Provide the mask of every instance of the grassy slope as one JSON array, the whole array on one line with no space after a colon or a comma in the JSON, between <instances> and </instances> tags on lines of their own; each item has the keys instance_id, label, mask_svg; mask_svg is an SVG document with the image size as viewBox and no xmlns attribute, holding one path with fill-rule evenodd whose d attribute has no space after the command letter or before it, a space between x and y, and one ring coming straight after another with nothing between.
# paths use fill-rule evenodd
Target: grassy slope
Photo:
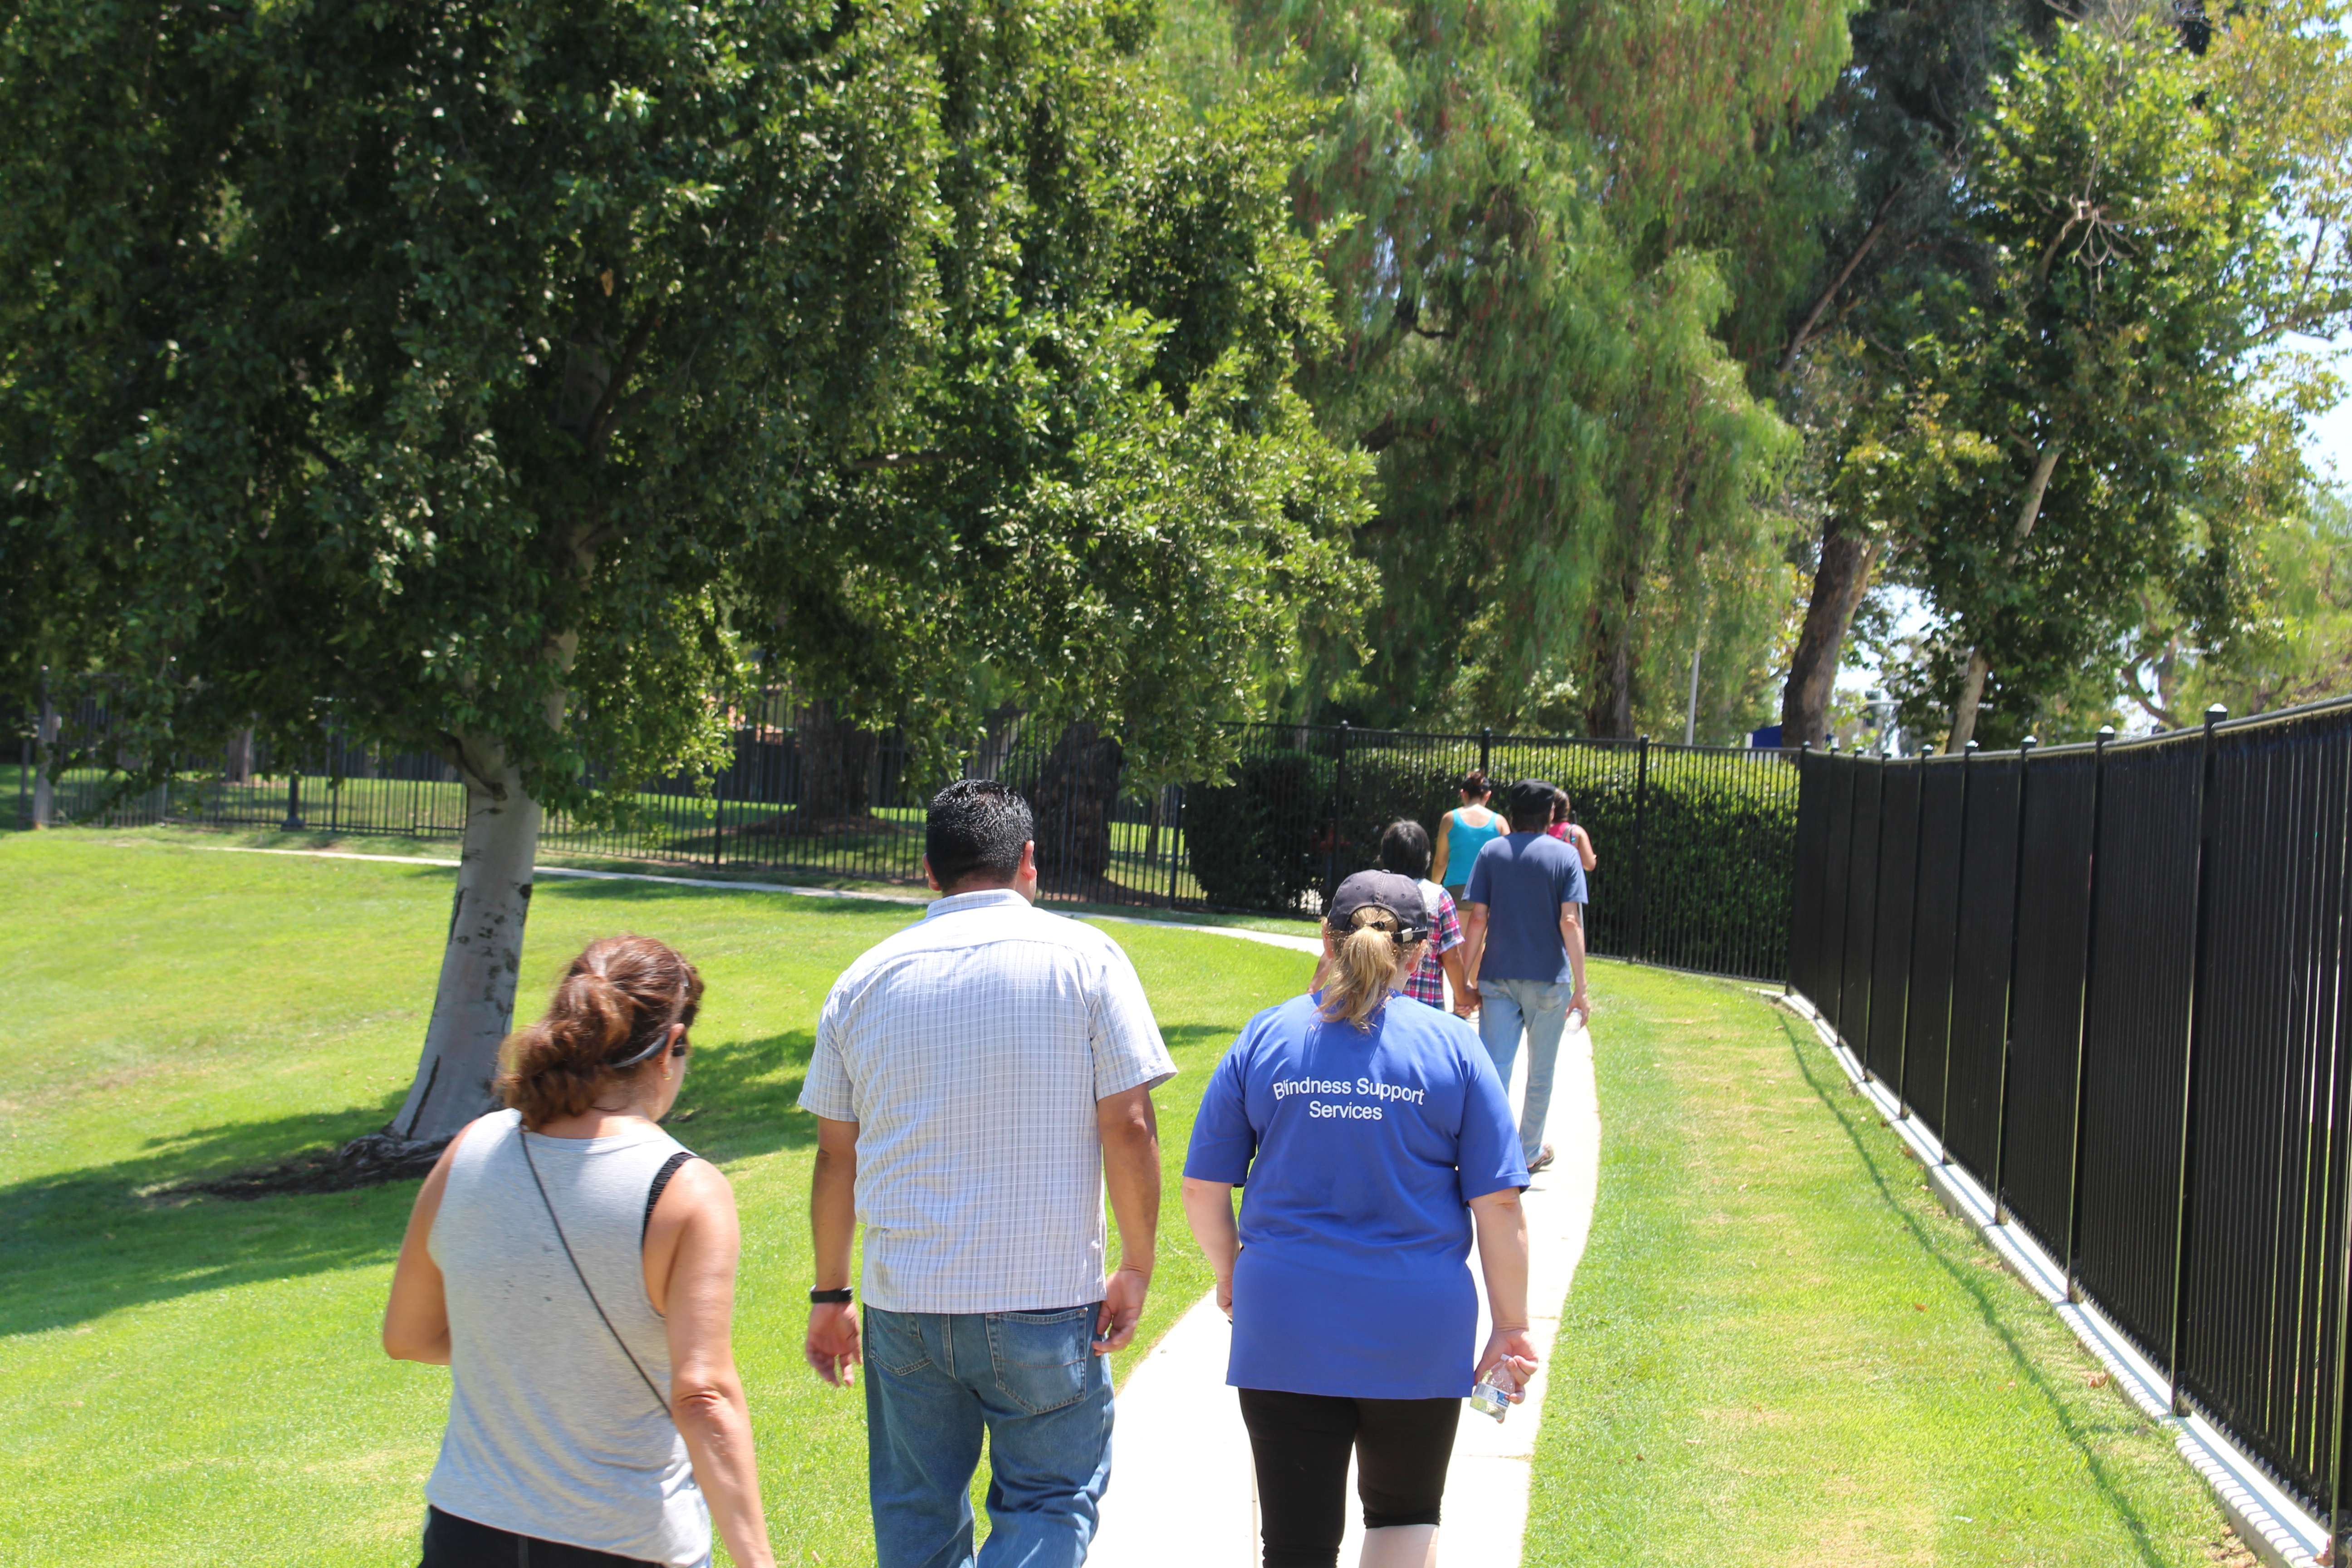
<instances>
[{"instance_id":1,"label":"grassy slope","mask_svg":"<svg viewBox=\"0 0 2352 1568\"><path fill-rule=\"evenodd\" d=\"M166 1564L408 1563L446 1397L446 1373L386 1362L373 1342L378 1313L414 1183L354 1194L236 1203L142 1195L160 1184L278 1161L381 1125L405 1089L446 915L447 870L195 852L165 843L128 850L66 834L0 836L0 963L7 973L15 1065L0 1099L0 1470L26 1480L0 1517L0 1560ZM740 1197L748 1239L738 1341L759 1425L768 1504L782 1562L867 1563L861 1401L819 1387L798 1356L807 1264L803 1206L814 1127L793 1105L822 994L848 958L911 918L906 908L604 883L547 882L536 900L525 1003L543 995L557 965L588 938L625 927L672 939L703 964L711 986L680 1134L725 1167ZM1206 1070L1248 1013L1303 983L1303 958L1256 944L1120 924L1184 1074L1162 1092L1163 1137L1176 1166ZM1160 1278L1142 1344L1206 1289L1207 1274L1185 1239L1171 1179Z\"/></svg>"},{"instance_id":2,"label":"grassy slope","mask_svg":"<svg viewBox=\"0 0 2352 1568\"><path fill-rule=\"evenodd\" d=\"M1806 1028L1738 987L1619 969L1610 973L1596 1036L1604 1135L1601 1205L1561 1328L1530 1513L1528 1564L1612 1564L1675 1558L1717 1564L2172 1564L2254 1561L2223 1535L2221 1516L2164 1436L2112 1389L2089 1386L2097 1366L2060 1323L1924 1191L1920 1171Z\"/></svg>"}]
</instances>

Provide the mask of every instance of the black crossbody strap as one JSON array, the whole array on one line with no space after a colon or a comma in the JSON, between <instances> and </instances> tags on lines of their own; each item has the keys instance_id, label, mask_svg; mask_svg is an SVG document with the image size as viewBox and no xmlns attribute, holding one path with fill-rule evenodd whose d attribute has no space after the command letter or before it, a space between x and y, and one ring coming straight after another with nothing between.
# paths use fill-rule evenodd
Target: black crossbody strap
<instances>
[{"instance_id":1,"label":"black crossbody strap","mask_svg":"<svg viewBox=\"0 0 2352 1568\"><path fill-rule=\"evenodd\" d=\"M670 1413L668 1405L626 1343L611 1323L570 1247L562 1227L539 1174L529 1146L527 1131L518 1124L517 1137L531 1176L561 1245L594 1310L617 1346L621 1349L654 1399L657 1409L667 1415Z\"/></svg>"}]
</instances>

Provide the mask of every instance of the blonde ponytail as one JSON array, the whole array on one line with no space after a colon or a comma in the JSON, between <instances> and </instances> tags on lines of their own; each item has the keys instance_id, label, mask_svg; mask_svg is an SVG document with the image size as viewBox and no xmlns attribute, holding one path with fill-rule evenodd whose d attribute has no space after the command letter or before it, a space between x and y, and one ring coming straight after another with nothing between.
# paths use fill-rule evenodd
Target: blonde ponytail
<instances>
[{"instance_id":1,"label":"blonde ponytail","mask_svg":"<svg viewBox=\"0 0 2352 1568\"><path fill-rule=\"evenodd\" d=\"M1333 941L1336 957L1324 984L1321 1016L1328 1022L1346 1021L1360 1031L1369 1032L1370 1017L1385 1004L1402 972L1419 958L1423 942L1399 943L1400 923L1391 912L1370 904L1356 910L1348 931L1326 927Z\"/></svg>"}]
</instances>

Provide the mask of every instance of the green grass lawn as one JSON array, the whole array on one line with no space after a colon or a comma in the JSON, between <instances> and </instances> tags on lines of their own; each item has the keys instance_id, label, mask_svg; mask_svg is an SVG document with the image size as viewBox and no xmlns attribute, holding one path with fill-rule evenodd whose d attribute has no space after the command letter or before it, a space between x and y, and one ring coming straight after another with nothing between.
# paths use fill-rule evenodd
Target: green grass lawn
<instances>
[{"instance_id":1,"label":"green grass lawn","mask_svg":"<svg viewBox=\"0 0 2352 1568\"><path fill-rule=\"evenodd\" d=\"M374 1339L393 1255L415 1185L245 1203L173 1195L174 1184L282 1161L380 1126L406 1087L437 962L451 873L428 867L204 852L198 835L0 834L1 950L16 1051L0 1101L0 1464L17 1482L0 1515L0 1563L405 1565L445 1407L446 1373L384 1361ZM1604 1145L1602 1202L1559 1340L1530 1514L1528 1563L2204 1563L2224 1551L2220 1516L2163 1436L2106 1387L2061 1325L1921 1190L1919 1173L1806 1031L1734 985L1596 963ZM869 1563L860 1399L821 1388L800 1362L811 1120L793 1108L823 992L849 958L914 916L903 906L550 879L536 898L524 1005L537 1006L559 965L589 937L630 928L674 941L703 965L711 987L678 1133L726 1168L740 1197L747 1235L739 1346L757 1418L771 1521L783 1563ZM1160 1274L1137 1354L1208 1286L1179 1217L1174 1174L1207 1070L1248 1014L1304 983L1303 956L1216 936L1118 923L1184 1073L1160 1096L1171 1176Z\"/></svg>"},{"instance_id":2,"label":"green grass lawn","mask_svg":"<svg viewBox=\"0 0 2352 1568\"><path fill-rule=\"evenodd\" d=\"M0 1094L0 1467L18 1480L0 1518L0 1561L129 1564L406 1564L446 1405L446 1372L387 1362L374 1342L383 1293L415 1183L348 1194L238 1202L172 1196L169 1184L280 1161L381 1126L405 1088L430 996L452 873L431 868L201 852L164 841L129 847L64 833L0 835L1 938L16 1063ZM628 928L672 940L703 966L710 986L679 1135L723 1165L740 1195L747 1238L738 1342L758 1427L771 1522L783 1563L869 1563L860 1399L821 1387L799 1358L808 1265L804 1204L814 1124L793 1107L823 994L849 958L915 916L907 907L550 879L535 898L524 1004L537 1006L560 965L590 937ZM1304 984L1304 958L1253 942L1124 924L1109 927L1134 956L1183 1074L1161 1093L1163 1139L1177 1162L1208 1069L1249 1014ZM1207 1288L1209 1276L1186 1238L1171 1179L1160 1272L1138 1353Z\"/></svg>"},{"instance_id":3,"label":"green grass lawn","mask_svg":"<svg viewBox=\"0 0 2352 1568\"><path fill-rule=\"evenodd\" d=\"M1530 1507L1528 1563L1557 1566L1679 1561L1717 1564L2252 1564L2167 1436L2130 1406L2058 1320L1925 1191L1921 1171L1804 1024L1729 984L1614 967L1606 973L1594 1027L1604 1142L1595 1226L1563 1319Z\"/></svg>"}]
</instances>

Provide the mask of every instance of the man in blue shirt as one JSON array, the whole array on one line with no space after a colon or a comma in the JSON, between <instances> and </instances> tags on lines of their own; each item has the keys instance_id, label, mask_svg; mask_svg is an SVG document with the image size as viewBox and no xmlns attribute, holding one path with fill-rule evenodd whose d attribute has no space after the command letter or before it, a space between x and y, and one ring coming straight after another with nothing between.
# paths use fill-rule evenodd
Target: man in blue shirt
<instances>
[{"instance_id":1,"label":"man in blue shirt","mask_svg":"<svg viewBox=\"0 0 2352 1568\"><path fill-rule=\"evenodd\" d=\"M1590 1021L1580 910L1587 898L1583 869L1574 847L1547 835L1554 788L1542 781L1521 780L1506 797L1511 832L1483 846L1471 872L1462 904L1470 1004L1479 1007L1479 1035L1507 1090L1523 1032L1531 1054L1519 1131L1523 1154L1531 1173L1551 1164L1555 1152L1542 1139L1559 1045L1570 1011Z\"/></svg>"}]
</instances>

